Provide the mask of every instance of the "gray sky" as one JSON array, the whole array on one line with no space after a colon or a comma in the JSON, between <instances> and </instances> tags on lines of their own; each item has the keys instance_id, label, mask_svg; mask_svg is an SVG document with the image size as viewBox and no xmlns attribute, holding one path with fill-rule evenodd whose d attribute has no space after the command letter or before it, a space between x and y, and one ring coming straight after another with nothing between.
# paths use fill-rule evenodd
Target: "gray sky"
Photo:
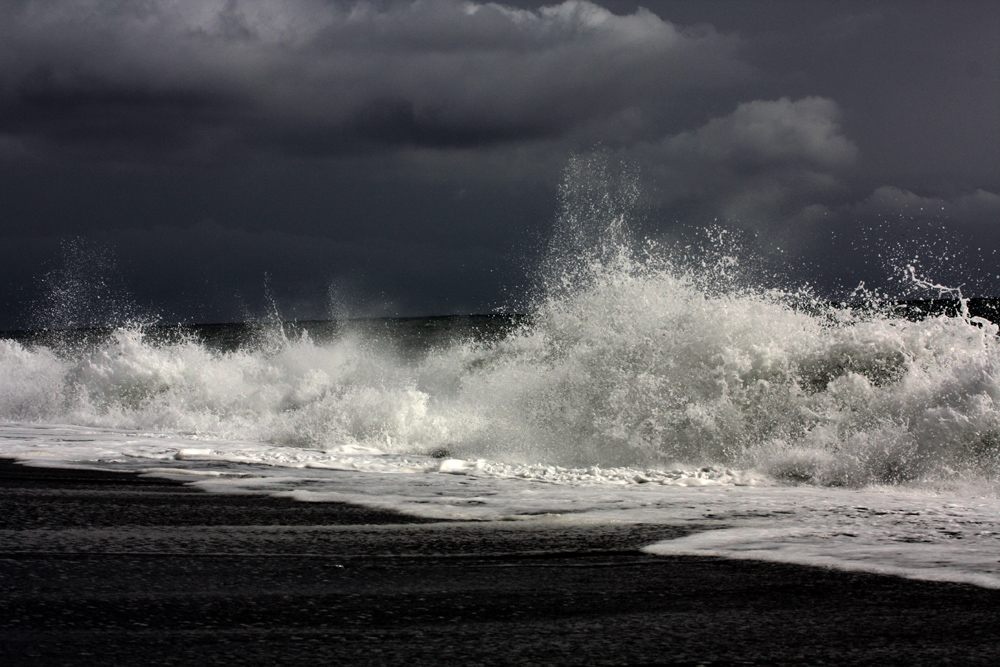
<instances>
[{"instance_id":1,"label":"gray sky","mask_svg":"<svg viewBox=\"0 0 1000 667\"><path fill-rule=\"evenodd\" d=\"M643 186L642 235L675 238L717 222L754 238L754 252L829 294L885 276L877 255L919 259L928 276L978 295L1000 295L996 250L1000 233L1000 3L763 1L592 2L485 4L436 0L417 2L347 2L326 0L0 0L0 328L83 322L117 310L160 315L168 321L223 321L263 315L269 291L286 317L481 312L518 304L557 212L557 187L570 155L601 145L611 159L637 165Z\"/></svg>"}]
</instances>

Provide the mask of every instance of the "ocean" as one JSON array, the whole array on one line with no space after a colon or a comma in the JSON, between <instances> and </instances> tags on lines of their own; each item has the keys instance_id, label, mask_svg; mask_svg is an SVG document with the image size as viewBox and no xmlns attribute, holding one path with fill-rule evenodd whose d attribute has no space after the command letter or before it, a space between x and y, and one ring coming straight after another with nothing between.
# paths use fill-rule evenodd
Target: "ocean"
<instances>
[{"instance_id":1,"label":"ocean","mask_svg":"<svg viewBox=\"0 0 1000 667\"><path fill-rule=\"evenodd\" d=\"M901 304L865 293L841 304L752 282L724 249L697 258L631 239L620 198L593 198L564 187L564 208L536 288L522 314L284 323L274 322L168 327L143 323L91 329L10 332L0 339L0 456L34 464L130 471L185 481L208 492L266 494L309 502L345 502L432 518L486 522L608 522L698 526L694 534L646 546L647 553L769 560L1000 587L1000 344L988 301L962 300ZM960 296L917 275L910 267L909 278L948 296Z\"/></svg>"}]
</instances>

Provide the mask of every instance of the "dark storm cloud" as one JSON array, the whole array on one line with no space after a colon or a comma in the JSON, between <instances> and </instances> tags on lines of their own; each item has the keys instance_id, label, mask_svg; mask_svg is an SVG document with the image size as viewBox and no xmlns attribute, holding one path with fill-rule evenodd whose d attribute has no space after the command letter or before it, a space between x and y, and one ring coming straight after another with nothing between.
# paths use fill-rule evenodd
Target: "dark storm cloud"
<instances>
[{"instance_id":1,"label":"dark storm cloud","mask_svg":"<svg viewBox=\"0 0 1000 667\"><path fill-rule=\"evenodd\" d=\"M254 320L272 317L276 304L285 318L320 319L340 316L366 317L479 312L512 305L497 290L483 290L483 273L499 281L510 277L510 258L495 247L469 239L447 243L403 237L344 239L267 229L251 231L208 221L185 227L160 226L95 233L86 238L55 238L9 237L0 250L0 285L15 287L22 307L14 321L18 327L58 327L74 324L120 323L127 319L165 322ZM35 276L29 284L22 284L20 276Z\"/></svg>"},{"instance_id":2,"label":"dark storm cloud","mask_svg":"<svg viewBox=\"0 0 1000 667\"><path fill-rule=\"evenodd\" d=\"M975 285L980 294L1000 294L1000 278L976 282L974 272L996 276L994 249L1000 246L1000 6L996 2L732 0L649 2L647 11L636 0L468 2L456 0L161 0L13 0L0 3L0 327L23 321L42 275L54 275L65 239L83 236L112 249L144 309L180 319L235 319L261 305L265 282L291 315L324 316L331 284L359 314L457 312L517 304L517 285L529 285L558 209L558 181L570 157L595 147L636 167L643 181L638 236L673 239L708 225L732 226L755 234L760 253L799 267L811 284L855 287L883 257L963 257L961 268L940 280Z\"/></svg>"},{"instance_id":3,"label":"dark storm cloud","mask_svg":"<svg viewBox=\"0 0 1000 667\"><path fill-rule=\"evenodd\" d=\"M589 2L573 0L535 10L440 0L385 5L325 2L321 0L165 2L67 0L51 2L22 2L8 8L0 28L0 127L7 143L20 140L53 146L99 144L103 147L134 144L138 151L165 149L213 150L245 144L262 144L272 149L318 155L380 145L471 146L568 135L575 129L625 113L640 114L677 100L683 92L727 85L750 76L751 69L737 58L738 41L708 28L682 29L643 9L621 17Z\"/></svg>"},{"instance_id":4,"label":"dark storm cloud","mask_svg":"<svg viewBox=\"0 0 1000 667\"><path fill-rule=\"evenodd\" d=\"M331 295L346 303L350 317L416 314L409 309L422 293L437 292L442 310L465 312L482 306L477 284L467 279L470 271L502 272L504 259L496 250L468 241L443 245L433 241L392 238L341 239L271 230L249 231L208 221L185 228L159 227L147 230L128 230L114 236L114 245L122 261L122 272L148 271L159 278L143 281L142 294L136 296L144 303L167 303L179 293L189 300L187 310L198 308L201 319L220 319L233 305L233 285L239 285L237 299L244 316L255 317L267 314L266 290L280 303L284 316L305 319L322 319L335 315ZM275 256L293 259L273 278ZM451 283L454 287L443 294L440 285ZM168 320L177 316L172 312L160 312Z\"/></svg>"}]
</instances>

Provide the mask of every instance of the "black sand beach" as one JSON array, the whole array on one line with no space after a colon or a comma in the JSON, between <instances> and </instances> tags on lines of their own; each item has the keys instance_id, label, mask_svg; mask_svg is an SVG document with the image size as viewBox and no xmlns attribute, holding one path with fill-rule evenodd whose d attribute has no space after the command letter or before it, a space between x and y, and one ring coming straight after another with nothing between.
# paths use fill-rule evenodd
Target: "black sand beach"
<instances>
[{"instance_id":1,"label":"black sand beach","mask_svg":"<svg viewBox=\"0 0 1000 667\"><path fill-rule=\"evenodd\" d=\"M312 504L255 496L205 494L173 482L123 474L31 468L0 461L0 665L529 665L744 665L993 664L1000 653L1000 591L792 566L698 558L661 558L640 554L636 548L680 533L676 528L657 526L572 526L549 521L492 524L432 522L340 504Z\"/></svg>"}]
</instances>

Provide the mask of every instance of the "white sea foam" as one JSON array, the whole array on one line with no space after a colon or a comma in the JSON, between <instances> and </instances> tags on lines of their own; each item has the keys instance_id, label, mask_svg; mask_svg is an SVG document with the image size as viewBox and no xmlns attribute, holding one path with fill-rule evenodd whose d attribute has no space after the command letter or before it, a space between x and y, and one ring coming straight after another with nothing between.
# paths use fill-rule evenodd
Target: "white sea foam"
<instances>
[{"instance_id":1,"label":"white sea foam","mask_svg":"<svg viewBox=\"0 0 1000 667\"><path fill-rule=\"evenodd\" d=\"M137 330L121 329L96 347L59 350L0 340L0 420L59 423L254 442L308 450L360 449L400 455L445 452L454 458L520 465L650 468L722 466L826 485L915 482L993 484L1000 464L1000 352L994 324L944 316L914 322L882 314L802 307L777 294L740 290L718 293L700 287L696 278L660 259L639 262L623 256L606 265L592 264L586 282L574 292L541 301L527 325L489 344L460 341L408 360L369 341L346 337L319 345L306 336L222 353L194 340L157 344Z\"/></svg>"}]
</instances>

